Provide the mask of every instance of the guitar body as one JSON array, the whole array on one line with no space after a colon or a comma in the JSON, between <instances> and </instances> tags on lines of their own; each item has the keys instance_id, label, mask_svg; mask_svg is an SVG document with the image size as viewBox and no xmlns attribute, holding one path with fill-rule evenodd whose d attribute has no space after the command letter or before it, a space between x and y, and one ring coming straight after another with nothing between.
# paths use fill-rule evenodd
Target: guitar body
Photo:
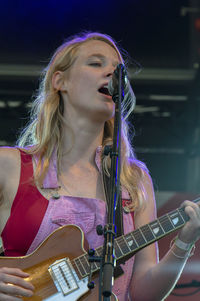
<instances>
[{"instance_id":1,"label":"guitar body","mask_svg":"<svg viewBox=\"0 0 200 301\"><path fill-rule=\"evenodd\" d=\"M23 300L36 301L46 300L51 301L74 301L78 300L83 301L92 301L99 300L98 293L99 280L97 272L94 276L92 280L95 282L95 288L90 291L87 287L87 279L84 279L84 283L82 283L82 287L74 292L64 295L61 291L59 292L49 271L49 267L57 261L61 260L67 257L70 261L86 253L85 249L88 249L88 245L84 239L84 235L82 231L79 227L72 225L68 225L60 228L55 231L49 236L46 239L33 253L22 257L0 257L0 267L17 267L30 274L30 277L26 278L26 280L31 282L35 287L35 291L33 296L29 298L23 298ZM111 298L112 301L116 300L114 294Z\"/></svg>"}]
</instances>

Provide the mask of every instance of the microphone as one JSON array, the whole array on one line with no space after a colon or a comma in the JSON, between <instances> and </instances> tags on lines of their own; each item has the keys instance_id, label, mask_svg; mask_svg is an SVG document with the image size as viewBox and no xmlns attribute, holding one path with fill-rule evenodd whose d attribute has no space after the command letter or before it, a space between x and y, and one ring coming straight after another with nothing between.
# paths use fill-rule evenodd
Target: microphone
<instances>
[{"instance_id":1,"label":"microphone","mask_svg":"<svg viewBox=\"0 0 200 301\"><path fill-rule=\"evenodd\" d=\"M108 90L111 96L113 97L113 101L115 102L115 97L118 93L119 85L119 69L122 68L122 78L124 82L124 99L123 101L125 104L126 109L129 105L130 106L129 111L131 111L134 109L136 101L136 98L129 81L128 78L126 69L124 65L119 63L113 73L112 77L108 84Z\"/></svg>"}]
</instances>

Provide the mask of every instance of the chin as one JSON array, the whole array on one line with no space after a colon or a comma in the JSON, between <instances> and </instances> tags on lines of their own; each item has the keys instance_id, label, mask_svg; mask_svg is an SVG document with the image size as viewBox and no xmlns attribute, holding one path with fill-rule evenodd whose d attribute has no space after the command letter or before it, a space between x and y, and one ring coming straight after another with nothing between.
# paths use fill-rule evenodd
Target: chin
<instances>
[{"instance_id":1,"label":"chin","mask_svg":"<svg viewBox=\"0 0 200 301\"><path fill-rule=\"evenodd\" d=\"M115 112L115 106L113 102L112 103L110 102L108 103L106 103L103 109L104 109L107 114L112 117L114 116Z\"/></svg>"},{"instance_id":2,"label":"chin","mask_svg":"<svg viewBox=\"0 0 200 301\"><path fill-rule=\"evenodd\" d=\"M110 110L101 110L103 109L99 110L94 113L95 112L91 113L90 112L90 117L92 116L93 121L97 122L101 122L103 123L113 118L114 116L114 111Z\"/></svg>"}]
</instances>

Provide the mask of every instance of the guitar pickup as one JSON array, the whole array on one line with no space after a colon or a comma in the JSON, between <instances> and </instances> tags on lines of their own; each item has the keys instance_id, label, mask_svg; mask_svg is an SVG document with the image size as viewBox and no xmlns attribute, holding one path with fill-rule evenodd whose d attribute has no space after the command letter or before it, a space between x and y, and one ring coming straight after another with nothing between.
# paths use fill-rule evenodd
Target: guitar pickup
<instances>
[{"instance_id":1,"label":"guitar pickup","mask_svg":"<svg viewBox=\"0 0 200 301\"><path fill-rule=\"evenodd\" d=\"M76 274L68 258L66 258L54 262L53 264L49 266L48 270L58 290L62 292L64 296L69 295L67 294L71 293L76 290L79 289L78 280L77 278L76 280Z\"/></svg>"}]
</instances>

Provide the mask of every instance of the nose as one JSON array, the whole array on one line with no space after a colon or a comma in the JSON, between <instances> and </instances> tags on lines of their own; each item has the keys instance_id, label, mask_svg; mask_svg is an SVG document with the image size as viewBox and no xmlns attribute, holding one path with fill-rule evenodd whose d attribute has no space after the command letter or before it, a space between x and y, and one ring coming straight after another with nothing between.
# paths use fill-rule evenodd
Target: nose
<instances>
[{"instance_id":1,"label":"nose","mask_svg":"<svg viewBox=\"0 0 200 301\"><path fill-rule=\"evenodd\" d=\"M109 78L111 78L113 73L114 72L110 72L108 73L107 73L106 77Z\"/></svg>"},{"instance_id":2,"label":"nose","mask_svg":"<svg viewBox=\"0 0 200 301\"><path fill-rule=\"evenodd\" d=\"M115 70L116 69L112 66L109 66L106 71L106 77L111 78Z\"/></svg>"}]
</instances>

